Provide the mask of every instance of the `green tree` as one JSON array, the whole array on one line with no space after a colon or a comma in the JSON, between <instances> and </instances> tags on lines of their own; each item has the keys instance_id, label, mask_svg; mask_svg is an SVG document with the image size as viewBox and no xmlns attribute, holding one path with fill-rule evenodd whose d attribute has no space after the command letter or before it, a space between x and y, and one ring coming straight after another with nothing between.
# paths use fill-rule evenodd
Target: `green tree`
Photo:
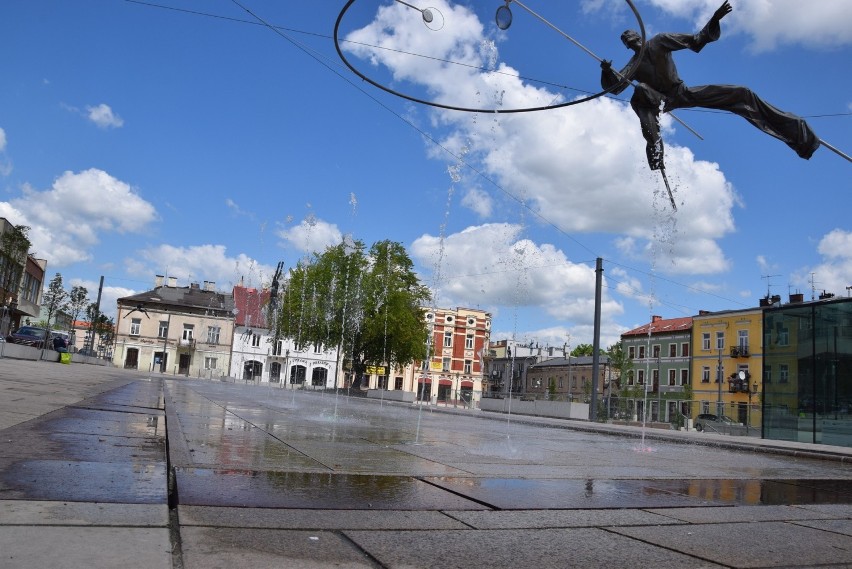
<instances>
[{"instance_id":1,"label":"green tree","mask_svg":"<svg viewBox=\"0 0 852 569\"><path fill-rule=\"evenodd\" d=\"M0 235L0 286L3 290L5 298L2 299L2 304L6 304L17 296L22 274L25 267L27 256L31 243L28 237L29 227L22 225L8 226Z\"/></svg>"},{"instance_id":2,"label":"green tree","mask_svg":"<svg viewBox=\"0 0 852 569\"><path fill-rule=\"evenodd\" d=\"M89 303L87 290L85 286L76 285L71 288L67 305L67 309L71 318L71 330L69 330L73 345L75 332L73 328L74 322L78 320L80 316L86 309Z\"/></svg>"},{"instance_id":3,"label":"green tree","mask_svg":"<svg viewBox=\"0 0 852 569\"><path fill-rule=\"evenodd\" d=\"M46 310L46 319L47 323L44 341L44 347L49 347L48 343L50 332L51 322L55 315L64 310L67 304L68 296L68 292L64 289L62 277L60 273L56 273L42 297L42 305Z\"/></svg>"},{"instance_id":4,"label":"green tree","mask_svg":"<svg viewBox=\"0 0 852 569\"><path fill-rule=\"evenodd\" d=\"M412 262L401 244L387 240L375 243L367 252L362 242L350 240L329 248L324 252L298 264L290 272L269 320L275 323L275 336L291 338L298 350L310 345L337 346L341 358L349 359L349 364L356 377L361 377L369 366L388 365L404 365L425 357L425 341L427 332L422 308L429 298L429 290L420 283L414 271Z\"/></svg>"},{"instance_id":5,"label":"green tree","mask_svg":"<svg viewBox=\"0 0 852 569\"><path fill-rule=\"evenodd\" d=\"M111 344L114 333L115 325L113 319L98 311L97 303L90 303L86 308L86 316L89 323L90 333L86 347L92 350L98 350L98 346Z\"/></svg>"},{"instance_id":6,"label":"green tree","mask_svg":"<svg viewBox=\"0 0 852 569\"><path fill-rule=\"evenodd\" d=\"M609 359L610 365L615 372L618 379L619 380L625 376L627 372L633 369L633 361L628 358L623 348L623 342L619 341L608 347L606 353Z\"/></svg>"},{"instance_id":7,"label":"green tree","mask_svg":"<svg viewBox=\"0 0 852 569\"><path fill-rule=\"evenodd\" d=\"M578 344L570 353L570 357L592 356L594 353L594 349L592 344ZM599 350L599 351L602 356L606 353L603 349Z\"/></svg>"}]
</instances>

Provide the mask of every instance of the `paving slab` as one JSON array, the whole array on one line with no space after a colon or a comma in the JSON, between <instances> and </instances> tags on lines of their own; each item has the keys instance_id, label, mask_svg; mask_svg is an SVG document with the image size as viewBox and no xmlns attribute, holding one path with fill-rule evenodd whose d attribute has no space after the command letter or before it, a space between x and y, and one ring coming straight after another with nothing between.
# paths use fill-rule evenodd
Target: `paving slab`
<instances>
[{"instance_id":1,"label":"paving slab","mask_svg":"<svg viewBox=\"0 0 852 569\"><path fill-rule=\"evenodd\" d=\"M852 520L848 519L843 519L839 520L798 520L792 523L844 535L852 537Z\"/></svg>"},{"instance_id":2,"label":"paving slab","mask_svg":"<svg viewBox=\"0 0 852 569\"><path fill-rule=\"evenodd\" d=\"M719 523L773 521L813 520L831 519L831 514L790 506L726 506L724 507L683 508L648 509L648 512L683 522L694 523Z\"/></svg>"},{"instance_id":3,"label":"paving slab","mask_svg":"<svg viewBox=\"0 0 852 569\"><path fill-rule=\"evenodd\" d=\"M382 532L344 531L346 535L384 566L391 568L426 568L438 566L445 569L529 567L539 569L551 569L605 567L609 569L634 569L638 567L652 567L656 569L717 568L722 566L701 559L594 528L556 529L457 531L392 531Z\"/></svg>"},{"instance_id":4,"label":"paving slab","mask_svg":"<svg viewBox=\"0 0 852 569\"><path fill-rule=\"evenodd\" d=\"M185 569L261 569L269 568L324 569L331 567L358 569L378 569L378 565L350 542L339 534L321 531L303 531L283 530L185 527L181 531L183 565Z\"/></svg>"},{"instance_id":5,"label":"paving slab","mask_svg":"<svg viewBox=\"0 0 852 569\"><path fill-rule=\"evenodd\" d=\"M485 506L417 479L404 476L358 475L323 473L275 472L228 469L176 468L175 474L180 504L203 506L218 506L363 510L439 510L484 509Z\"/></svg>"},{"instance_id":6,"label":"paving slab","mask_svg":"<svg viewBox=\"0 0 852 569\"><path fill-rule=\"evenodd\" d=\"M187 506L182 505L178 508L181 526L239 527L245 528L333 530L346 529L382 530L417 529L468 529L469 526L453 518L455 514L435 511L350 510L286 509L254 508L212 507Z\"/></svg>"},{"instance_id":7,"label":"paving slab","mask_svg":"<svg viewBox=\"0 0 852 569\"><path fill-rule=\"evenodd\" d=\"M669 510L662 510L651 512L635 509L596 510L568 509L566 510L482 511L466 511L446 512L447 515L475 529L532 529L648 525L660 525L684 523L673 516L665 515ZM671 510L677 512L679 508ZM817 516L821 514L811 513Z\"/></svg>"},{"instance_id":8,"label":"paving slab","mask_svg":"<svg viewBox=\"0 0 852 569\"><path fill-rule=\"evenodd\" d=\"M155 528L78 527L24 526L0 526L0 565L6 569L26 568L77 569L84 567L88 569L114 569L118 567L144 567L148 569L172 569L171 546L168 529Z\"/></svg>"},{"instance_id":9,"label":"paving slab","mask_svg":"<svg viewBox=\"0 0 852 569\"><path fill-rule=\"evenodd\" d=\"M167 471L165 463L112 463L57 460L19 460L0 457L0 498L20 500L45 500L145 504L167 504Z\"/></svg>"},{"instance_id":10,"label":"paving slab","mask_svg":"<svg viewBox=\"0 0 852 569\"><path fill-rule=\"evenodd\" d=\"M428 477L424 480L439 487L468 497L496 509L582 509L672 507L685 507L698 505L721 504L717 499L688 495L688 484L681 480L585 480L551 479L477 478Z\"/></svg>"},{"instance_id":11,"label":"paving slab","mask_svg":"<svg viewBox=\"0 0 852 569\"><path fill-rule=\"evenodd\" d=\"M782 522L751 522L747 523L673 525L661 527L613 527L610 531L635 538L645 542L678 551L727 566L741 568L786 567L799 567L813 565L852 564L852 541L845 535Z\"/></svg>"},{"instance_id":12,"label":"paving slab","mask_svg":"<svg viewBox=\"0 0 852 569\"><path fill-rule=\"evenodd\" d=\"M50 525L79 526L137 526L166 527L168 523L168 509L166 505L122 504L83 502L0 500L0 525Z\"/></svg>"}]
</instances>

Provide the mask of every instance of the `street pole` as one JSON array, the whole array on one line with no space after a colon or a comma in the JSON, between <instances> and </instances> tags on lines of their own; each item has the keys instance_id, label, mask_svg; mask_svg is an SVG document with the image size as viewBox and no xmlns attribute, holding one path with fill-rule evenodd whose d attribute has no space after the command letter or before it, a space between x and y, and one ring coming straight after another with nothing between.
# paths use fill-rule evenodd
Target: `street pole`
<instances>
[{"instance_id":1,"label":"street pole","mask_svg":"<svg viewBox=\"0 0 852 569\"><path fill-rule=\"evenodd\" d=\"M596 279L594 317L593 352L592 375L592 383L590 413L589 417L590 421L595 422L597 418L597 386L599 379L600 350L601 313L602 291L602 277L603 271L602 258L598 257L596 260Z\"/></svg>"},{"instance_id":2,"label":"street pole","mask_svg":"<svg viewBox=\"0 0 852 569\"><path fill-rule=\"evenodd\" d=\"M722 388L722 378L723 374L722 369L722 348L718 347L717 381L718 386L717 414L720 420L723 415Z\"/></svg>"}]
</instances>

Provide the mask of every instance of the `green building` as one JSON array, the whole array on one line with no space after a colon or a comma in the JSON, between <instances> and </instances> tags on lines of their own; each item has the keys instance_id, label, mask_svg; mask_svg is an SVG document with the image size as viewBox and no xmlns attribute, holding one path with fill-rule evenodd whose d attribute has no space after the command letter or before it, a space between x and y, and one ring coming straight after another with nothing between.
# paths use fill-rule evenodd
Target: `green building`
<instances>
[{"instance_id":1,"label":"green building","mask_svg":"<svg viewBox=\"0 0 852 569\"><path fill-rule=\"evenodd\" d=\"M791 304L765 309L763 317L764 350L763 371L763 438L825 444L852 447L852 298L834 298L828 294L815 301L803 302L801 295L791 295Z\"/></svg>"}]
</instances>

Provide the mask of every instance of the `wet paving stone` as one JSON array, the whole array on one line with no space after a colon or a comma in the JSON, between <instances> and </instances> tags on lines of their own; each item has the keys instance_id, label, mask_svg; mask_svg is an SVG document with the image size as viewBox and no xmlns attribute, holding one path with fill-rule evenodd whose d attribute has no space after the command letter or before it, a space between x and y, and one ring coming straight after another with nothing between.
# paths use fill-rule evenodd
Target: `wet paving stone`
<instances>
[{"instance_id":1,"label":"wet paving stone","mask_svg":"<svg viewBox=\"0 0 852 569\"><path fill-rule=\"evenodd\" d=\"M176 474L179 502L184 505L361 510L480 510L485 506L417 479L403 476L358 475L323 473L251 471L232 469L177 468Z\"/></svg>"},{"instance_id":2,"label":"wet paving stone","mask_svg":"<svg viewBox=\"0 0 852 569\"><path fill-rule=\"evenodd\" d=\"M129 464L51 460L30 460L16 461L8 459L0 459L0 499L55 500L143 504L163 504L167 503L166 466L163 462Z\"/></svg>"}]
</instances>

